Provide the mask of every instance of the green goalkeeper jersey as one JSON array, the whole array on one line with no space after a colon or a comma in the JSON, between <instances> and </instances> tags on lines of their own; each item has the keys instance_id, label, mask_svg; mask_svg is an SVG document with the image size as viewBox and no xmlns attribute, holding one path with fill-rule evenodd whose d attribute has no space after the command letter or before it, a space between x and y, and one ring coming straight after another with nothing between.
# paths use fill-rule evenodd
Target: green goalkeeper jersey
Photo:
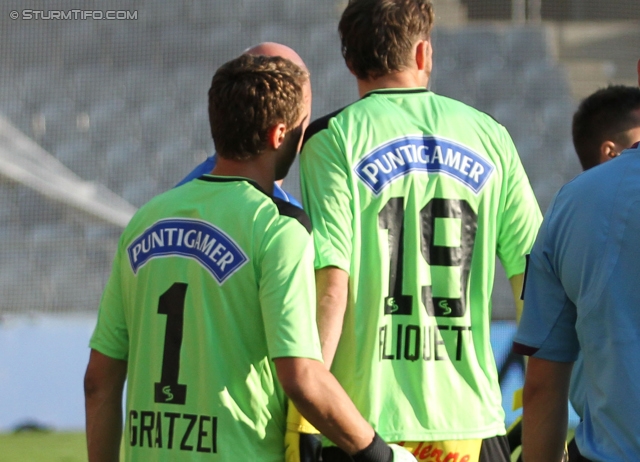
<instances>
[{"instance_id":1,"label":"green goalkeeper jersey","mask_svg":"<svg viewBox=\"0 0 640 462\"><path fill-rule=\"evenodd\" d=\"M491 300L496 254L510 277L524 272L525 258L533 243L542 216L510 136L494 119L461 103L422 89L392 89L371 92L359 101L310 125L301 156L302 201L314 227L315 268L337 266L350 274L347 312L332 371L363 414L386 441L431 441L484 438L504 434L504 415L495 361L490 344Z\"/></svg>"},{"instance_id":2,"label":"green goalkeeper jersey","mask_svg":"<svg viewBox=\"0 0 640 462\"><path fill-rule=\"evenodd\" d=\"M254 460L280 462L285 458L283 442L286 423L286 397L277 379L273 359L280 357L303 357L322 360L315 321L315 291L313 267L313 245L308 217L298 208L268 196L255 184L243 178L204 176L154 198L135 215L121 237L112 272L101 301L98 322L89 346L110 357L128 361L126 413L124 442L126 461L225 461Z\"/></svg>"}]
</instances>

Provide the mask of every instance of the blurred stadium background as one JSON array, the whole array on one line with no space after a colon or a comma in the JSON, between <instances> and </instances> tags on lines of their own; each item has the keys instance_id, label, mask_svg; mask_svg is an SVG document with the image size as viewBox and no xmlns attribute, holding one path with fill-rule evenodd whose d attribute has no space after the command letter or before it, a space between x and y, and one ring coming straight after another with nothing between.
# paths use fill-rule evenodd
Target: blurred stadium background
<instances>
[{"instance_id":1,"label":"blurred stadium background","mask_svg":"<svg viewBox=\"0 0 640 462\"><path fill-rule=\"evenodd\" d=\"M347 0L159 0L155 1L5 0L0 5L0 392L0 432L31 421L62 428L82 428L81 376L86 364L88 340L121 228L136 208L173 185L214 150L207 123L206 93L215 68L260 41L278 41L297 50L312 72L314 118L352 102L357 98L356 83L343 64L336 30L338 18ZM631 0L434 0L437 21L434 31L434 71L430 87L434 91L463 101L494 116L510 130L543 211L558 188L581 171L572 147L570 129L572 114L582 97L610 83L636 85L635 63L640 56L640 1ZM494 296L498 364L506 362L514 320L509 284L499 273ZM100 11L84 19L66 20L46 19L56 11ZM299 178L295 166L284 187L299 198ZM73 414L60 423L60 411L50 408L55 401ZM117 20L99 20L108 11L117 11Z\"/></svg>"}]
</instances>

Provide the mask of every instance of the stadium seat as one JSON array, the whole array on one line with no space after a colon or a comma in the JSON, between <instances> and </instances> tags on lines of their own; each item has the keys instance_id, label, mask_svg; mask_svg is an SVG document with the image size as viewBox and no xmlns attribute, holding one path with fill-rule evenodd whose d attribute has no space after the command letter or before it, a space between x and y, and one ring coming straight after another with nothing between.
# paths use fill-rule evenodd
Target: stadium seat
<instances>
[{"instance_id":1,"label":"stadium seat","mask_svg":"<svg viewBox=\"0 0 640 462\"><path fill-rule=\"evenodd\" d=\"M542 108L542 119L545 131L545 138L553 144L558 145L571 140L571 130L573 114L577 108L575 102L567 97L555 100L547 101Z\"/></svg>"},{"instance_id":2,"label":"stadium seat","mask_svg":"<svg viewBox=\"0 0 640 462\"><path fill-rule=\"evenodd\" d=\"M476 96L477 88L473 81L473 76L466 73L463 73L453 70L447 73L443 73L434 68L433 77L430 88L436 93L459 100L467 104L474 105L476 101Z\"/></svg>"},{"instance_id":3,"label":"stadium seat","mask_svg":"<svg viewBox=\"0 0 640 462\"><path fill-rule=\"evenodd\" d=\"M460 30L453 36L457 42L455 46L456 52L456 58L458 62L457 68L459 72L471 70L477 66L489 64L495 66L502 66L504 63L504 44L501 33L497 28L490 26L470 26Z\"/></svg>"},{"instance_id":4,"label":"stadium seat","mask_svg":"<svg viewBox=\"0 0 640 462\"><path fill-rule=\"evenodd\" d=\"M91 140L88 135L80 133L73 137L60 141L55 147L52 152L60 161L82 178L87 179L95 177L99 168L99 162L95 158L91 150Z\"/></svg>"},{"instance_id":5,"label":"stadium seat","mask_svg":"<svg viewBox=\"0 0 640 462\"><path fill-rule=\"evenodd\" d=\"M478 66L475 70L473 77L473 82L477 86L476 99L476 104L480 110L488 109L497 102L515 99L522 94L523 87L521 79L519 79L514 70L506 65L496 66L488 64Z\"/></svg>"},{"instance_id":6,"label":"stadium seat","mask_svg":"<svg viewBox=\"0 0 640 462\"><path fill-rule=\"evenodd\" d=\"M566 99L570 93L569 90L568 79L564 71L559 64L548 62L540 62L536 63L531 63L525 67L523 72L524 94L524 100L530 107L539 108L543 107L546 102L561 99Z\"/></svg>"},{"instance_id":7,"label":"stadium seat","mask_svg":"<svg viewBox=\"0 0 640 462\"><path fill-rule=\"evenodd\" d=\"M121 196L130 203L136 206L140 206L156 195L161 192L156 181L148 176L143 176L143 177L134 182L130 182L124 186Z\"/></svg>"},{"instance_id":8,"label":"stadium seat","mask_svg":"<svg viewBox=\"0 0 640 462\"><path fill-rule=\"evenodd\" d=\"M508 28L505 33L505 50L510 62L517 67L523 67L532 63L540 63L552 61L553 56L549 44L547 37L547 31L544 27L536 25L527 25Z\"/></svg>"},{"instance_id":9,"label":"stadium seat","mask_svg":"<svg viewBox=\"0 0 640 462\"><path fill-rule=\"evenodd\" d=\"M540 134L542 133L541 118L537 112L533 111L520 99L513 99L511 100L499 101L488 111L495 119L506 127L518 148L520 143L528 147L542 142ZM530 152L519 152L524 158Z\"/></svg>"},{"instance_id":10,"label":"stadium seat","mask_svg":"<svg viewBox=\"0 0 640 462\"><path fill-rule=\"evenodd\" d=\"M543 212L546 210L553 197L557 192L567 181L560 172L547 171L545 175L540 175L536 178L531 180L532 186L540 207Z\"/></svg>"},{"instance_id":11,"label":"stadium seat","mask_svg":"<svg viewBox=\"0 0 640 462\"><path fill-rule=\"evenodd\" d=\"M337 60L330 65L326 65L321 71L312 74L312 86L327 96L324 100L313 100L313 110L314 116L320 116L341 108L357 100L358 98L357 84L343 62Z\"/></svg>"}]
</instances>

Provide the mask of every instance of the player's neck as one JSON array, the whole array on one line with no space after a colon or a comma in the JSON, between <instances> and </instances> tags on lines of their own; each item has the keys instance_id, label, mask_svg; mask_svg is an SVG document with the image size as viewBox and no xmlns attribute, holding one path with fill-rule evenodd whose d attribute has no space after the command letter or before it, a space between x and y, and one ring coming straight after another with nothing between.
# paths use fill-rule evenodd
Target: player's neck
<instances>
[{"instance_id":1,"label":"player's neck","mask_svg":"<svg viewBox=\"0 0 640 462\"><path fill-rule=\"evenodd\" d=\"M389 74L373 79L364 80L360 79L357 80L358 90L360 97L372 91L393 88L426 88L428 81L428 77L422 72L411 70L407 70Z\"/></svg>"},{"instance_id":2,"label":"player's neck","mask_svg":"<svg viewBox=\"0 0 640 462\"><path fill-rule=\"evenodd\" d=\"M240 161L222 158L221 156L218 156L218 160L211 174L220 176L241 177L252 180L258 184L263 190L269 194L273 194L273 186L275 178L275 170L273 166L267 165L263 165L265 156L260 156L259 158L246 161Z\"/></svg>"}]
</instances>

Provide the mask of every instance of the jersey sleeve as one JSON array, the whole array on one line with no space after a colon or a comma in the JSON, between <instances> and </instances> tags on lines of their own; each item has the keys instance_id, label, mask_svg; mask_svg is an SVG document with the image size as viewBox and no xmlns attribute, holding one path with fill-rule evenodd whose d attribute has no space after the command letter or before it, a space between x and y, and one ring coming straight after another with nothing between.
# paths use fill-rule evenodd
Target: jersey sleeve
<instances>
[{"instance_id":1,"label":"jersey sleeve","mask_svg":"<svg viewBox=\"0 0 640 462\"><path fill-rule=\"evenodd\" d=\"M122 292L121 277L121 247L120 245L114 259L112 271L104 291L100 304L97 323L96 327L90 341L90 347L109 357L121 360L127 360L129 349L129 335L125 316Z\"/></svg>"},{"instance_id":2,"label":"jersey sleeve","mask_svg":"<svg viewBox=\"0 0 640 462\"><path fill-rule=\"evenodd\" d=\"M549 213L542 226L530 255L526 274L523 315L514 340L514 352L557 362L572 362L576 360L579 350L579 346L575 329L576 315L576 307L566 294L553 263L554 247L550 222L553 213Z\"/></svg>"},{"instance_id":3,"label":"jersey sleeve","mask_svg":"<svg viewBox=\"0 0 640 462\"><path fill-rule=\"evenodd\" d=\"M260 283L259 296L270 358L287 357L301 357L322 360L320 345L316 323L315 298L315 278L313 266L313 240L307 229L294 219L282 216L279 220L279 226L264 239L265 248L260 266Z\"/></svg>"},{"instance_id":4,"label":"jersey sleeve","mask_svg":"<svg viewBox=\"0 0 640 462\"><path fill-rule=\"evenodd\" d=\"M343 151L332 131L325 129L312 136L305 144L300 159L300 171L303 205L310 217L314 229L315 257L315 267L318 269L334 265L350 274L353 228L352 193L349 187L349 171Z\"/></svg>"},{"instance_id":5,"label":"jersey sleeve","mask_svg":"<svg viewBox=\"0 0 640 462\"><path fill-rule=\"evenodd\" d=\"M497 254L505 270L507 277L510 278L515 275L524 273L526 263L525 258L532 247L542 220L542 216L536 199L511 137L502 126L502 142L506 161L504 175L505 187L504 208L502 212L497 238Z\"/></svg>"}]
</instances>

